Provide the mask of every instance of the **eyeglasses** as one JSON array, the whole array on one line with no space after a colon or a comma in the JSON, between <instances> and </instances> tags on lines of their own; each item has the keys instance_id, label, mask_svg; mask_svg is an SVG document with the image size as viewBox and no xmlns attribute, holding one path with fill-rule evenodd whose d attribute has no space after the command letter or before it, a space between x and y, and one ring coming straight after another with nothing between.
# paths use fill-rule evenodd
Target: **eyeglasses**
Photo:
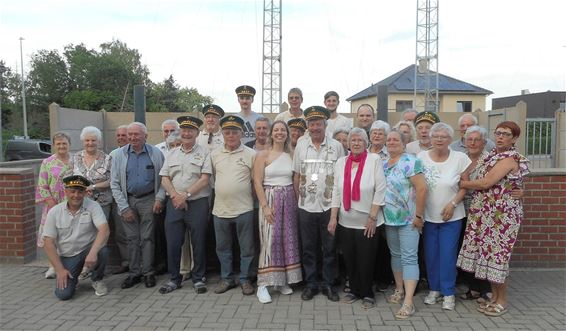
<instances>
[{"instance_id":1,"label":"eyeglasses","mask_svg":"<svg viewBox=\"0 0 566 331\"><path fill-rule=\"evenodd\" d=\"M291 100L298 100L301 98L298 96L289 96L288 99Z\"/></svg>"},{"instance_id":2,"label":"eyeglasses","mask_svg":"<svg viewBox=\"0 0 566 331\"><path fill-rule=\"evenodd\" d=\"M494 135L498 137L501 136L508 137L512 137L513 135L512 133L508 132L498 131L494 131Z\"/></svg>"},{"instance_id":3,"label":"eyeglasses","mask_svg":"<svg viewBox=\"0 0 566 331\"><path fill-rule=\"evenodd\" d=\"M451 138L448 136L444 136L432 135L431 137L432 139L441 140L446 140Z\"/></svg>"}]
</instances>

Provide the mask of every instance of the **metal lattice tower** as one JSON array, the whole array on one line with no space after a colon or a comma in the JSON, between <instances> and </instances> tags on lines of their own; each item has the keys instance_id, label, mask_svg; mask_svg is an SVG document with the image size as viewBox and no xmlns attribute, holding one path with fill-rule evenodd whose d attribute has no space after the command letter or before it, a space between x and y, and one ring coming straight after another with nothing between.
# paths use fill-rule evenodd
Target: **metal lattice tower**
<instances>
[{"instance_id":1,"label":"metal lattice tower","mask_svg":"<svg viewBox=\"0 0 566 331\"><path fill-rule=\"evenodd\" d=\"M438 112L439 108L438 87L439 78L438 75L438 8L439 0L417 0L417 15L416 38L416 64L414 87L414 107L420 110L425 110ZM422 95L422 99L417 97Z\"/></svg>"},{"instance_id":2,"label":"metal lattice tower","mask_svg":"<svg viewBox=\"0 0 566 331\"><path fill-rule=\"evenodd\" d=\"M282 63L281 59L282 49L282 32L281 28L282 18L281 6L282 0L264 0L263 33L263 65L262 88L262 112L267 113L278 113L282 100L282 75Z\"/></svg>"}]
</instances>

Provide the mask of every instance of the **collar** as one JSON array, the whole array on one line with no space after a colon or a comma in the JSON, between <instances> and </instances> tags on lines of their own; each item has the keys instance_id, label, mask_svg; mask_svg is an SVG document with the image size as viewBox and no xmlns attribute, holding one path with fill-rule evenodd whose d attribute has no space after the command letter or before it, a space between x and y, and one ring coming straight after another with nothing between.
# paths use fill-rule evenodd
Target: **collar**
<instances>
[{"instance_id":1,"label":"collar","mask_svg":"<svg viewBox=\"0 0 566 331\"><path fill-rule=\"evenodd\" d=\"M134 153L134 154L136 153L133 149L131 145L129 143L127 151L129 153ZM147 147L145 143L144 142L143 148L140 154L143 153L148 153Z\"/></svg>"},{"instance_id":2,"label":"collar","mask_svg":"<svg viewBox=\"0 0 566 331\"><path fill-rule=\"evenodd\" d=\"M180 146L179 150L184 153L187 154L189 154L194 151L197 147L196 141L189 150L184 150L183 147L183 145Z\"/></svg>"},{"instance_id":3,"label":"collar","mask_svg":"<svg viewBox=\"0 0 566 331\"><path fill-rule=\"evenodd\" d=\"M220 127L217 132L212 133L213 137L214 136L217 136L221 134L222 131ZM211 133L210 133L205 129L203 129L202 134L205 135L210 135Z\"/></svg>"},{"instance_id":4,"label":"collar","mask_svg":"<svg viewBox=\"0 0 566 331\"><path fill-rule=\"evenodd\" d=\"M327 138L328 138L325 133L323 141L321 142L320 146L323 146L327 144ZM312 139L309 134L308 138L308 142L309 146L315 147L314 142L313 144Z\"/></svg>"},{"instance_id":5,"label":"collar","mask_svg":"<svg viewBox=\"0 0 566 331\"><path fill-rule=\"evenodd\" d=\"M239 147L232 151L227 150L224 143L222 150L223 153L230 153L228 154L240 152L244 150L244 144L240 143Z\"/></svg>"},{"instance_id":6,"label":"collar","mask_svg":"<svg viewBox=\"0 0 566 331\"><path fill-rule=\"evenodd\" d=\"M66 212L70 215L74 217L80 214L85 210L84 203L84 198L80 208L74 213L68 209L68 203L69 202L65 203L64 208ZM86 197L85 198L86 200Z\"/></svg>"}]
</instances>

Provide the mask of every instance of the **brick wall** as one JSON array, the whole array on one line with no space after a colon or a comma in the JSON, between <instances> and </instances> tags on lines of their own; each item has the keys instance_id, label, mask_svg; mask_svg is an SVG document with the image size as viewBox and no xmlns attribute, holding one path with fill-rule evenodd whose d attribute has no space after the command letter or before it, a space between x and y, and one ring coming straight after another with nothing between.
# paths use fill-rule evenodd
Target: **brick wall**
<instances>
[{"instance_id":1,"label":"brick wall","mask_svg":"<svg viewBox=\"0 0 566 331\"><path fill-rule=\"evenodd\" d=\"M542 169L533 171L526 179L525 184L524 209L524 218L511 260L511 266L534 267L566 267L566 171L562 170Z\"/></svg>"},{"instance_id":2,"label":"brick wall","mask_svg":"<svg viewBox=\"0 0 566 331\"><path fill-rule=\"evenodd\" d=\"M33 170L28 168L8 168L6 169L0 169L0 262L19 263L24 263L35 259L36 255L35 196L34 194L35 184L35 178Z\"/></svg>"}]
</instances>

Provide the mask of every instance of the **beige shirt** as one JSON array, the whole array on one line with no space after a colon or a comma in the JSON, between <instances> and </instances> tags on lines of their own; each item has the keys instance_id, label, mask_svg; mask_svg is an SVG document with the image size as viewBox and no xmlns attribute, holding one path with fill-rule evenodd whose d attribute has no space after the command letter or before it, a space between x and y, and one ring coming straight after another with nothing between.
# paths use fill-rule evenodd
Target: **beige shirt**
<instances>
[{"instance_id":1,"label":"beige shirt","mask_svg":"<svg viewBox=\"0 0 566 331\"><path fill-rule=\"evenodd\" d=\"M60 203L55 206L48 212L42 236L52 238L56 244L58 252L61 257L72 257L79 254L92 245L98 233L98 227L108 223L102 209L98 203L88 198L85 198L82 207L73 215L67 208L67 201Z\"/></svg>"},{"instance_id":2,"label":"beige shirt","mask_svg":"<svg viewBox=\"0 0 566 331\"><path fill-rule=\"evenodd\" d=\"M349 118L346 117L338 113L336 119L328 119L327 121L326 132L327 136L333 137L334 132L339 129L344 129L349 131L353 126L353 119Z\"/></svg>"},{"instance_id":3,"label":"beige shirt","mask_svg":"<svg viewBox=\"0 0 566 331\"><path fill-rule=\"evenodd\" d=\"M189 151L185 151L181 146L171 150L165 160L163 166L160 171L159 175L169 177L175 190L181 193L185 192L200 179L202 173L208 174L212 174L212 168L210 154L207 148L196 143ZM211 188L208 184L198 192L192 195L188 200L194 200L210 196L211 192Z\"/></svg>"},{"instance_id":4,"label":"beige shirt","mask_svg":"<svg viewBox=\"0 0 566 331\"><path fill-rule=\"evenodd\" d=\"M207 147L210 152L211 152L224 146L224 141L221 128L220 130L219 128L218 132L212 134L212 140L210 144L208 142L209 137L210 133L209 134L206 130L202 130L199 134L196 140L196 143L204 147Z\"/></svg>"},{"instance_id":5,"label":"beige shirt","mask_svg":"<svg viewBox=\"0 0 566 331\"><path fill-rule=\"evenodd\" d=\"M423 149L419 142L419 140L416 140L406 145L406 152L415 156L422 151L425 151L430 149L431 148L425 149Z\"/></svg>"},{"instance_id":6,"label":"beige shirt","mask_svg":"<svg viewBox=\"0 0 566 331\"><path fill-rule=\"evenodd\" d=\"M293 172L300 174L299 189L299 208L309 212L322 212L329 209L332 198L332 194L334 179L334 164L340 157L344 156L344 152L342 144L334 139L327 137L327 135L317 151L310 136L303 136L306 137L298 142L294 152L293 163Z\"/></svg>"},{"instance_id":7,"label":"beige shirt","mask_svg":"<svg viewBox=\"0 0 566 331\"><path fill-rule=\"evenodd\" d=\"M290 119L297 118L304 118L304 115L301 111L301 115L297 117L298 116L294 116L290 111L286 111L282 113L281 113L276 116L274 121L281 120L285 122L286 124Z\"/></svg>"},{"instance_id":8,"label":"beige shirt","mask_svg":"<svg viewBox=\"0 0 566 331\"><path fill-rule=\"evenodd\" d=\"M223 218L234 218L253 209L252 182L252 171L256 153L254 150L241 144L235 151L228 151L223 147L212 152L211 158L215 179L215 196L214 207L212 212L215 216Z\"/></svg>"}]
</instances>

